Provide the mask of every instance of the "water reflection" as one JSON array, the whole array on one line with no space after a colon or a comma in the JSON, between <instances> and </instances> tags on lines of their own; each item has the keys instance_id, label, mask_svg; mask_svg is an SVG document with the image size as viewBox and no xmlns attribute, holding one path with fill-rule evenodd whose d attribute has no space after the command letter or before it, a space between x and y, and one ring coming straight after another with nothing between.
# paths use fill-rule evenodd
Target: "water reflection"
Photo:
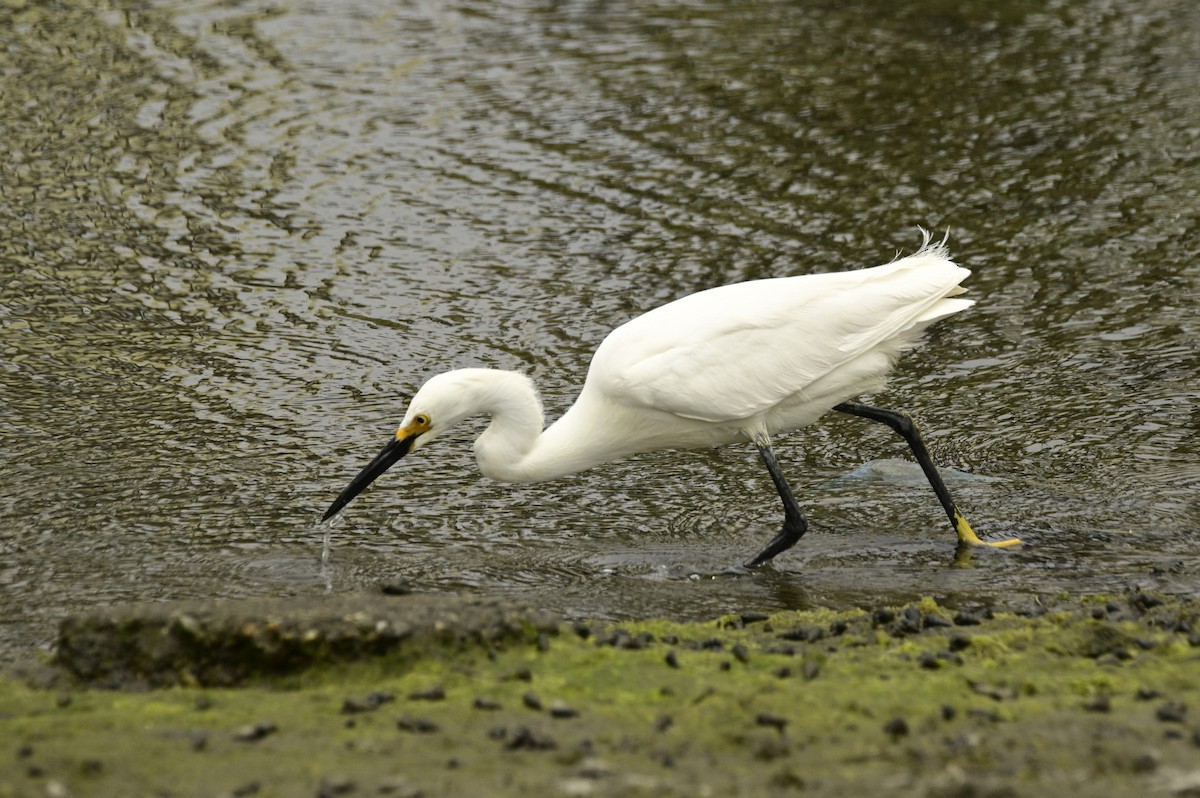
<instances>
[{"instance_id":1,"label":"water reflection","mask_svg":"<svg viewBox=\"0 0 1200 798\"><path fill-rule=\"evenodd\" d=\"M401 580L423 589L476 588L525 596L575 615L617 617L650 612L684 616L934 595L984 601L1041 592L1114 591L1129 582L1194 592L1200 419L1196 410L1200 95L1194 54L1200 11L1174 2L862 3L846 8L794 3L284 3L119 2L102 8L69 0L53 8L10 2L0 12L0 66L11 79L0 99L7 149L0 154L1 278L0 547L0 645L46 644L63 612L102 601L321 592L319 511L391 430L404 401L429 374L457 365L521 368L539 380L552 416L570 404L596 342L628 316L695 289L742 279L872 264L916 243L915 224L949 228L979 306L935 331L879 402L915 410L940 460L992 478L955 486L976 528L1033 544L958 568L934 497L902 481L841 479L869 459L904 457L903 443L876 427L840 418L782 444L780 457L811 510L814 531L770 573L695 580L741 561L775 530L776 500L751 451L658 453L550 484L514 487L483 482L474 471L467 429L384 478L334 534L330 576L336 591Z\"/></svg>"}]
</instances>

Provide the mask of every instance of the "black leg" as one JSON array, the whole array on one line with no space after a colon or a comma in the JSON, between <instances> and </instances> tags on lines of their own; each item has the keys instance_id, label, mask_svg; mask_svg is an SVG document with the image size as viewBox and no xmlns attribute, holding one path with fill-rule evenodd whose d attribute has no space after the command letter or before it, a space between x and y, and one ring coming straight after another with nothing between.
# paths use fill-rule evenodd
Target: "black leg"
<instances>
[{"instance_id":1,"label":"black leg","mask_svg":"<svg viewBox=\"0 0 1200 798\"><path fill-rule=\"evenodd\" d=\"M761 566L799 541L807 529L807 522L801 509L784 477L771 447L769 439L765 435L756 437L755 443L779 494L784 507L785 519L782 529L772 541L758 554L745 565L750 568Z\"/></svg>"},{"instance_id":2,"label":"black leg","mask_svg":"<svg viewBox=\"0 0 1200 798\"><path fill-rule=\"evenodd\" d=\"M957 508L924 443L915 422L905 413L853 403L843 403L833 407L836 411L886 424L906 440L948 517L960 544L1007 546L1021 542L1015 539L991 543L981 540L972 529L966 519Z\"/></svg>"}]
</instances>

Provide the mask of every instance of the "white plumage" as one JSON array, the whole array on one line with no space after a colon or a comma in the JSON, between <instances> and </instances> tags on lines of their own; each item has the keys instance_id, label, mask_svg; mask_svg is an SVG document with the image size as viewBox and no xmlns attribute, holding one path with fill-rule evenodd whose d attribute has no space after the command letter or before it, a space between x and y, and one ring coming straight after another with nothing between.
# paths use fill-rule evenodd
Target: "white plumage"
<instances>
[{"instance_id":1,"label":"white plumage","mask_svg":"<svg viewBox=\"0 0 1200 798\"><path fill-rule=\"evenodd\" d=\"M944 243L931 244L927 233L918 253L877 267L855 271L752 281L700 291L645 313L612 331L596 350L579 397L562 418L543 431L543 411L532 381L519 373L484 369L456 369L433 377L416 393L393 440L332 504L324 518L331 517L396 461L469 416L486 413L492 421L474 444L482 474L495 479L524 482L551 479L644 451L752 442L759 448L785 506L785 530L749 564L760 565L799 540L807 525L770 449L770 435L807 426L831 409L887 423L908 440L963 543L981 543L952 502L913 424L904 414L846 403L849 398L879 389L901 352L914 345L927 325L971 306L959 285L971 272L951 262Z\"/></svg>"}]
</instances>

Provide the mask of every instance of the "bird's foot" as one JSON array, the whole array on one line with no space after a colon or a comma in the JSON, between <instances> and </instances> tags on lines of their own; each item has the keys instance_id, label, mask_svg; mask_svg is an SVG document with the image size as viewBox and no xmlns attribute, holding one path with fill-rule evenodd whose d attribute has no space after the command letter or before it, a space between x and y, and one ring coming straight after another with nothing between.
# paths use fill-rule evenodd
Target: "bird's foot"
<instances>
[{"instance_id":1,"label":"bird's foot","mask_svg":"<svg viewBox=\"0 0 1200 798\"><path fill-rule=\"evenodd\" d=\"M1018 538L1012 538L996 541L989 541L979 538L965 518L956 511L955 516L955 528L960 546L984 546L998 548L1006 548L1023 544L1022 540Z\"/></svg>"}]
</instances>

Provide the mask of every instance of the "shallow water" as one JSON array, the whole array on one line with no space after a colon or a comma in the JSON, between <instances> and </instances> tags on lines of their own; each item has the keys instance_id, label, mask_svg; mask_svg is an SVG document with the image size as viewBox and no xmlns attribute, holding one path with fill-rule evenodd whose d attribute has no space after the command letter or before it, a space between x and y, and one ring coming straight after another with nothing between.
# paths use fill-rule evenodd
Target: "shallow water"
<instances>
[{"instance_id":1,"label":"shallow water","mask_svg":"<svg viewBox=\"0 0 1200 798\"><path fill-rule=\"evenodd\" d=\"M530 599L574 616L616 618L652 613L684 617L937 596L947 601L1001 602L1060 592L1117 591L1130 584L1195 594L1198 582L1200 303L1200 6L1164 0L860 3L844 9L816 3L169 2L15 3L0 8L0 128L8 145L0 155L0 480L0 647L48 646L58 617L96 603L193 597L318 594L402 581L426 591L477 588ZM1029 546L955 560L951 534L929 489L891 473L848 476L867 461L905 454L888 430L838 418L780 441L779 457L810 512L811 533L763 573L711 577L759 550L778 525L777 499L751 448L652 454L552 483L515 487L482 480L468 450L476 425L405 461L353 504L335 530L329 571L321 571L319 514L392 433L406 399L431 373L466 364L521 369L538 379L551 417L571 403L595 344L629 316L700 288L751 278L874 265L918 244L917 223L950 234L977 307L937 327L876 402L913 411L939 460L987 478L952 483L968 516L983 535L1021 535Z\"/></svg>"}]
</instances>

